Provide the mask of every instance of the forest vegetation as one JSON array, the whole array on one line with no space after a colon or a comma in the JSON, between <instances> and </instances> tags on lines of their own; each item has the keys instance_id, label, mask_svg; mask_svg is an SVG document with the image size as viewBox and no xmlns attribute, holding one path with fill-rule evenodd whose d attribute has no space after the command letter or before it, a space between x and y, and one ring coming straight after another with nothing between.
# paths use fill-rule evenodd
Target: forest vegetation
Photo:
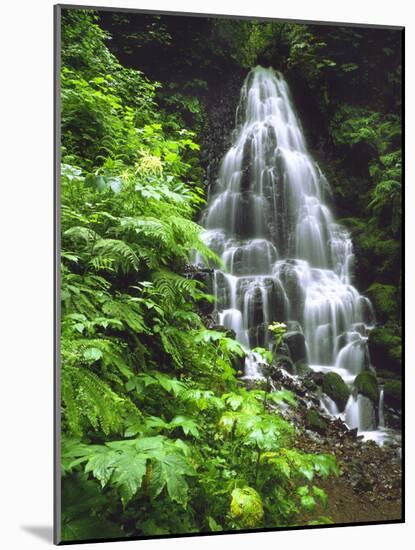
<instances>
[{"instance_id":1,"label":"forest vegetation","mask_svg":"<svg viewBox=\"0 0 415 550\"><path fill-rule=\"evenodd\" d=\"M63 9L61 26L61 378L62 540L80 540L287 527L299 525L306 513L310 524L331 523L322 479L340 474L333 454L303 452L297 445L298 431L281 412L296 407L296 397L286 389L273 390L267 383L250 389L238 377L238 366L247 351L225 331L205 326L202 307L214 300L202 282L186 275L193 250L208 262L219 260L200 238L199 214L206 202L208 182L227 144L240 88L248 69L259 63L282 71L290 82L310 147L330 180L338 216L352 234L356 251L356 284L374 303L378 324L369 337L370 354L385 378L385 400L399 408L401 399L400 246L401 232L401 98L400 34L392 31L271 22L141 15ZM270 351L260 351L271 365Z\"/></svg>"}]
</instances>

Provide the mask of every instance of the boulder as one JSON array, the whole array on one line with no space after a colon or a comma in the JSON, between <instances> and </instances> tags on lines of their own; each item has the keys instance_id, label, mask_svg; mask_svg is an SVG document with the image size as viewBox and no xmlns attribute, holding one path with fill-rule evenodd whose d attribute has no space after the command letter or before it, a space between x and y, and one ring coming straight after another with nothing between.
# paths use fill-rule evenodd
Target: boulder
<instances>
[{"instance_id":1,"label":"boulder","mask_svg":"<svg viewBox=\"0 0 415 550\"><path fill-rule=\"evenodd\" d=\"M348 387L339 374L333 372L329 372L324 375L322 387L323 391L335 402L338 407L340 412L344 411L347 402L350 395L350 392Z\"/></svg>"},{"instance_id":2,"label":"boulder","mask_svg":"<svg viewBox=\"0 0 415 550\"><path fill-rule=\"evenodd\" d=\"M303 332L301 325L298 321L288 320L289 321L285 321L285 323L287 327L287 331L290 332Z\"/></svg>"},{"instance_id":3,"label":"boulder","mask_svg":"<svg viewBox=\"0 0 415 550\"><path fill-rule=\"evenodd\" d=\"M308 376L312 381L314 383L318 386L323 386L324 374L323 372L317 372L311 371Z\"/></svg>"},{"instance_id":4,"label":"boulder","mask_svg":"<svg viewBox=\"0 0 415 550\"><path fill-rule=\"evenodd\" d=\"M284 341L287 345L293 362L302 361L306 361L306 352L305 339L303 333L298 331L289 331L284 336Z\"/></svg>"},{"instance_id":5,"label":"boulder","mask_svg":"<svg viewBox=\"0 0 415 550\"><path fill-rule=\"evenodd\" d=\"M326 434L328 428L329 422L320 415L315 409L312 408L307 410L305 418L305 427L318 433L322 435Z\"/></svg>"},{"instance_id":6,"label":"boulder","mask_svg":"<svg viewBox=\"0 0 415 550\"><path fill-rule=\"evenodd\" d=\"M373 403L377 404L379 399L379 395L378 384L375 374L368 370L364 371L357 376L354 381L354 386L357 392L361 394L370 399Z\"/></svg>"}]
</instances>

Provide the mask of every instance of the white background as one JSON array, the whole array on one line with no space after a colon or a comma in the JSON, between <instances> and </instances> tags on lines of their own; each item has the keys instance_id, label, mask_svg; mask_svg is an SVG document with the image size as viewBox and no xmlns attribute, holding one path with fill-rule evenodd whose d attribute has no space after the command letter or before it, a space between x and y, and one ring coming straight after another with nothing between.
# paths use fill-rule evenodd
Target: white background
<instances>
[{"instance_id":1,"label":"white background","mask_svg":"<svg viewBox=\"0 0 415 550\"><path fill-rule=\"evenodd\" d=\"M53 269L52 179L53 157L52 123L53 97L52 0L8 0L1 7L1 107L0 220L1 252L0 313L0 403L1 407L0 454L0 545L6 549L30 549L51 544L52 509L52 445ZM410 254L414 237L414 163L412 159L415 146L413 137L415 96L414 67L415 20L411 12L409 0L330 0L291 0L287 2L260 0L250 3L229 0L189 1L181 0L89 1L90 5L265 16L317 20L406 25L407 139L406 211L407 215L407 308L409 314L414 304L414 254ZM414 370L414 315L407 319L406 393L407 397L407 524L323 529L302 531L118 543L82 546L95 548L190 549L197 543L199 549L234 547L245 550L259 544L264 548L351 549L413 549L415 539L414 484Z\"/></svg>"}]
</instances>

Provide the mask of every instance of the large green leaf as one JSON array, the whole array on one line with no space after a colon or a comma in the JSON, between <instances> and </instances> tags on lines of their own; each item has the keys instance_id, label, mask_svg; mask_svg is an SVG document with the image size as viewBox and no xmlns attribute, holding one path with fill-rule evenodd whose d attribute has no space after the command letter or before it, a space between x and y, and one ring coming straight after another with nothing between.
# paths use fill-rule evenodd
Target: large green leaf
<instances>
[{"instance_id":1,"label":"large green leaf","mask_svg":"<svg viewBox=\"0 0 415 550\"><path fill-rule=\"evenodd\" d=\"M249 528L260 527L261 525L264 514L263 506L261 496L251 487L245 487L241 488L235 488L232 492L232 498L230 508L231 515L241 526Z\"/></svg>"},{"instance_id":2,"label":"large green leaf","mask_svg":"<svg viewBox=\"0 0 415 550\"><path fill-rule=\"evenodd\" d=\"M125 504L131 500L141 486L146 471L147 457L130 452L119 456L117 460L112 479L113 484L120 488L123 503Z\"/></svg>"}]
</instances>

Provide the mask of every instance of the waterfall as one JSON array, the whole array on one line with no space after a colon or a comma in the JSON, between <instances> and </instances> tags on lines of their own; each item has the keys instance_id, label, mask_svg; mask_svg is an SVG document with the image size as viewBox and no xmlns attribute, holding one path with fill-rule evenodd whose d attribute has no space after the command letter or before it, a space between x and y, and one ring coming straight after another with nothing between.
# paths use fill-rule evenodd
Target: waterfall
<instances>
[{"instance_id":1,"label":"waterfall","mask_svg":"<svg viewBox=\"0 0 415 550\"><path fill-rule=\"evenodd\" d=\"M368 431L372 430L376 427L375 410L372 401L368 398L360 394L356 396L350 395L345 411L345 422L351 429L356 428L360 431Z\"/></svg>"},{"instance_id":2,"label":"waterfall","mask_svg":"<svg viewBox=\"0 0 415 550\"><path fill-rule=\"evenodd\" d=\"M380 387L379 400L378 410L379 416L379 422L378 424L379 428L384 428L385 426L384 411L384 387L382 386Z\"/></svg>"},{"instance_id":3,"label":"waterfall","mask_svg":"<svg viewBox=\"0 0 415 550\"><path fill-rule=\"evenodd\" d=\"M304 335L309 363L314 370L336 370L350 383L368 365L367 328L374 323L371 303L352 286L353 248L349 232L335 221L329 206L330 188L327 180L307 149L301 125L293 106L288 86L282 75L274 70L257 67L250 71L242 87L237 113L233 143L222 160L216 182L212 184L208 205L203 214L204 238L206 244L220 256L226 269L215 269L214 291L220 323L235 331L238 341L248 348L272 347L272 337L267 326L273 322L295 322ZM359 397L349 405L349 421L368 430L369 419L368 404ZM257 353L250 353L246 359L245 372L246 377L261 377L261 360ZM355 412L358 406L365 412Z\"/></svg>"}]
</instances>

